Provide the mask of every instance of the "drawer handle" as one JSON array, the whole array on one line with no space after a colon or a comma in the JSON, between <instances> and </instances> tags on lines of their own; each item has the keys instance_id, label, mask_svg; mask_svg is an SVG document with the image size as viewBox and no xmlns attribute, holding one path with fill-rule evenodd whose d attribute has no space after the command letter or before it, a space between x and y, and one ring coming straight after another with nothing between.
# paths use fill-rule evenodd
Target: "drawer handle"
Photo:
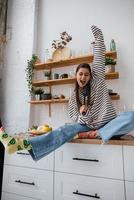
<instances>
[{"instance_id":1,"label":"drawer handle","mask_svg":"<svg viewBox=\"0 0 134 200\"><path fill-rule=\"evenodd\" d=\"M91 195L83 193L78 192L78 190L75 190L77 191L72 193L74 194L84 196L95 198L100 199L100 196L96 195L98 194L92 195Z\"/></svg>"},{"instance_id":2,"label":"drawer handle","mask_svg":"<svg viewBox=\"0 0 134 200\"><path fill-rule=\"evenodd\" d=\"M71 158L74 160L86 161L95 162L99 162L99 160L95 159L89 159L77 158Z\"/></svg>"},{"instance_id":3,"label":"drawer handle","mask_svg":"<svg viewBox=\"0 0 134 200\"><path fill-rule=\"evenodd\" d=\"M15 180L15 182L22 184L35 185L35 183L33 182L26 182L19 180Z\"/></svg>"},{"instance_id":4,"label":"drawer handle","mask_svg":"<svg viewBox=\"0 0 134 200\"><path fill-rule=\"evenodd\" d=\"M17 154L22 155L29 155L29 153L17 152Z\"/></svg>"}]
</instances>

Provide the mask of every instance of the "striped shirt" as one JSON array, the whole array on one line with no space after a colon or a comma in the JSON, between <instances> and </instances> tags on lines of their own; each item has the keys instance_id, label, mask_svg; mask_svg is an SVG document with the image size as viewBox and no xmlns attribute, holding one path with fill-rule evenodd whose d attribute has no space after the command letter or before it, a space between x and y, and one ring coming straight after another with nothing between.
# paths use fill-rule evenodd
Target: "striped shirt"
<instances>
[{"instance_id":1,"label":"striped shirt","mask_svg":"<svg viewBox=\"0 0 134 200\"><path fill-rule=\"evenodd\" d=\"M91 91L90 100L87 111L85 115L80 114L77 104L76 97L76 95L74 91L69 101L69 115L71 119L75 122L82 124L85 124L92 129L97 129L103 126L110 121L116 117L116 112L111 100L109 96L107 86L105 80L105 48L103 36L102 31L95 26L91 27L94 37L95 37L94 54L94 59L92 69ZM82 93L83 92L79 92L79 97L81 104L84 104L84 97Z\"/></svg>"}]
</instances>

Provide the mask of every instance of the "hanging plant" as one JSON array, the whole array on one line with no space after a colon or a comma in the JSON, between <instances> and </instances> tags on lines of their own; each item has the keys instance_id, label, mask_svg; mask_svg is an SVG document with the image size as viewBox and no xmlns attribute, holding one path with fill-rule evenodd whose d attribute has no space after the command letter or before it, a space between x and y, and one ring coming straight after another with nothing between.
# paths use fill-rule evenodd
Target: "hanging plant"
<instances>
[{"instance_id":1,"label":"hanging plant","mask_svg":"<svg viewBox=\"0 0 134 200\"><path fill-rule=\"evenodd\" d=\"M26 73L26 78L28 86L28 91L29 89L30 96L32 96L34 92L34 89L32 85L32 78L34 74L34 72L33 71L35 62L39 59L38 58L35 54L33 54L31 59L27 61L27 66L25 71Z\"/></svg>"}]
</instances>

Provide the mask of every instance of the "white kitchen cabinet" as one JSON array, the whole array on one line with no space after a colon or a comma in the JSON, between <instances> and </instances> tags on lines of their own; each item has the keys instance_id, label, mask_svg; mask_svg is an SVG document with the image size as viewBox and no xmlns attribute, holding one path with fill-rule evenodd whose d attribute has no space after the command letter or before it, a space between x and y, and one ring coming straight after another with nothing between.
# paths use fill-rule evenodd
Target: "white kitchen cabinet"
<instances>
[{"instance_id":1,"label":"white kitchen cabinet","mask_svg":"<svg viewBox=\"0 0 134 200\"><path fill-rule=\"evenodd\" d=\"M116 200L125 200L124 183L123 164L122 145L112 145L78 144L68 143L63 146L57 150L56 149L55 156L55 179L54 200L78 200L91 199Z\"/></svg>"},{"instance_id":2,"label":"white kitchen cabinet","mask_svg":"<svg viewBox=\"0 0 134 200\"><path fill-rule=\"evenodd\" d=\"M126 200L134 200L134 147L132 146L125 146L123 147L124 157L124 168L125 180L126 196Z\"/></svg>"},{"instance_id":3,"label":"white kitchen cabinet","mask_svg":"<svg viewBox=\"0 0 134 200\"><path fill-rule=\"evenodd\" d=\"M126 200L134 200L134 182L126 181L125 181L126 195Z\"/></svg>"},{"instance_id":4,"label":"white kitchen cabinet","mask_svg":"<svg viewBox=\"0 0 134 200\"><path fill-rule=\"evenodd\" d=\"M53 198L53 173L50 171L39 170L35 169L31 169L19 167L5 165L4 168L3 186L3 190L4 192L8 192L16 194L23 196L25 193L25 196L41 200L47 199L48 200L52 200Z\"/></svg>"},{"instance_id":5,"label":"white kitchen cabinet","mask_svg":"<svg viewBox=\"0 0 134 200\"><path fill-rule=\"evenodd\" d=\"M33 160L31 156L28 152L29 151L20 151L14 154L10 154L10 155L6 153L5 154L5 164L17 166L32 168L39 169L53 170L53 153L52 153L36 162L36 161Z\"/></svg>"},{"instance_id":6,"label":"white kitchen cabinet","mask_svg":"<svg viewBox=\"0 0 134 200\"><path fill-rule=\"evenodd\" d=\"M53 153L45 157L38 161L34 161L30 155L27 151L20 151L14 154L10 154L5 153L5 159L4 168L3 183L2 192L3 190L2 198L0 199L5 200L33 200L31 199L45 200L43 199L52 200L53 198L53 170L54 164Z\"/></svg>"},{"instance_id":7,"label":"white kitchen cabinet","mask_svg":"<svg viewBox=\"0 0 134 200\"><path fill-rule=\"evenodd\" d=\"M55 169L56 171L67 172L71 173L78 174L101 177L117 179L123 180L124 179L123 174L123 163L122 150L122 146L116 145L99 145L79 144L74 144L68 143L63 146L57 150L56 149L55 156Z\"/></svg>"},{"instance_id":8,"label":"white kitchen cabinet","mask_svg":"<svg viewBox=\"0 0 134 200\"><path fill-rule=\"evenodd\" d=\"M125 176L125 180L130 181L134 181L134 147L132 146L125 146L123 147L124 157L124 164Z\"/></svg>"},{"instance_id":9,"label":"white kitchen cabinet","mask_svg":"<svg viewBox=\"0 0 134 200\"><path fill-rule=\"evenodd\" d=\"M26 196L22 196L10 193L3 192L2 195L2 200L37 200L37 199L25 197Z\"/></svg>"},{"instance_id":10,"label":"white kitchen cabinet","mask_svg":"<svg viewBox=\"0 0 134 200\"><path fill-rule=\"evenodd\" d=\"M2 200L29 200L33 199L38 200L75 200L98 199L99 197L103 200L134 200L134 163L133 159L134 151L134 146L89 144L67 143L48 156L36 162L31 159L30 155L23 151L24 154L20 154L8 155L6 153L5 160L3 182L3 189Z\"/></svg>"},{"instance_id":11,"label":"white kitchen cabinet","mask_svg":"<svg viewBox=\"0 0 134 200\"><path fill-rule=\"evenodd\" d=\"M125 200L124 191L124 182L120 180L105 179L103 178L91 177L79 175L56 172L55 177L55 186L54 199L57 200L82 200L91 199L114 200Z\"/></svg>"}]
</instances>

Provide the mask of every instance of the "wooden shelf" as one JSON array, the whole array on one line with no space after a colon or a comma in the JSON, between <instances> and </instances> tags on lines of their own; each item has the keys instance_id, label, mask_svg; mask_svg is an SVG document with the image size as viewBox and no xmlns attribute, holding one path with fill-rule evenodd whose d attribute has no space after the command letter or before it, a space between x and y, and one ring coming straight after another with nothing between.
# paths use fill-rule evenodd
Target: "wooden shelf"
<instances>
[{"instance_id":1,"label":"wooden shelf","mask_svg":"<svg viewBox=\"0 0 134 200\"><path fill-rule=\"evenodd\" d=\"M116 94L118 95L110 95L111 100L119 100L120 99L120 95Z\"/></svg>"},{"instance_id":2,"label":"wooden shelf","mask_svg":"<svg viewBox=\"0 0 134 200\"><path fill-rule=\"evenodd\" d=\"M37 70L50 69L54 68L58 68L68 66L74 65L82 63L89 63L93 62L93 60L94 56L92 55L88 55L84 56L78 57L62 60L54 62L43 63L39 63L35 64L34 69ZM117 52L107 52L106 51L105 56L111 57L115 59L117 58Z\"/></svg>"},{"instance_id":3,"label":"wooden shelf","mask_svg":"<svg viewBox=\"0 0 134 200\"><path fill-rule=\"evenodd\" d=\"M68 103L69 99L53 99L49 100L33 100L28 103L32 104L48 104L61 103ZM120 96L118 95L112 95L110 96L112 100L119 100L120 98Z\"/></svg>"},{"instance_id":4,"label":"wooden shelf","mask_svg":"<svg viewBox=\"0 0 134 200\"><path fill-rule=\"evenodd\" d=\"M36 101L38 100L33 100L28 103L35 104L47 104L60 103L68 103L68 99L53 99L49 100L40 100Z\"/></svg>"},{"instance_id":5,"label":"wooden shelf","mask_svg":"<svg viewBox=\"0 0 134 200\"><path fill-rule=\"evenodd\" d=\"M38 81L34 81L33 84L33 86L37 87L48 86L56 85L67 84L73 84L75 82L76 78L74 77L72 78L57 79L51 80ZM114 79L118 79L119 78L119 74L118 72L114 72L112 73L107 73L105 76L106 80Z\"/></svg>"},{"instance_id":6,"label":"wooden shelf","mask_svg":"<svg viewBox=\"0 0 134 200\"><path fill-rule=\"evenodd\" d=\"M33 82L33 84L32 85L36 87L47 86L57 85L66 84L71 84L75 82L75 78L65 78L63 79L59 79L49 80L45 81L47 80L41 81L37 81Z\"/></svg>"},{"instance_id":7,"label":"wooden shelf","mask_svg":"<svg viewBox=\"0 0 134 200\"><path fill-rule=\"evenodd\" d=\"M119 78L119 73L117 72L110 72L112 73L107 73L105 74L105 78L106 80L117 79Z\"/></svg>"}]
</instances>

